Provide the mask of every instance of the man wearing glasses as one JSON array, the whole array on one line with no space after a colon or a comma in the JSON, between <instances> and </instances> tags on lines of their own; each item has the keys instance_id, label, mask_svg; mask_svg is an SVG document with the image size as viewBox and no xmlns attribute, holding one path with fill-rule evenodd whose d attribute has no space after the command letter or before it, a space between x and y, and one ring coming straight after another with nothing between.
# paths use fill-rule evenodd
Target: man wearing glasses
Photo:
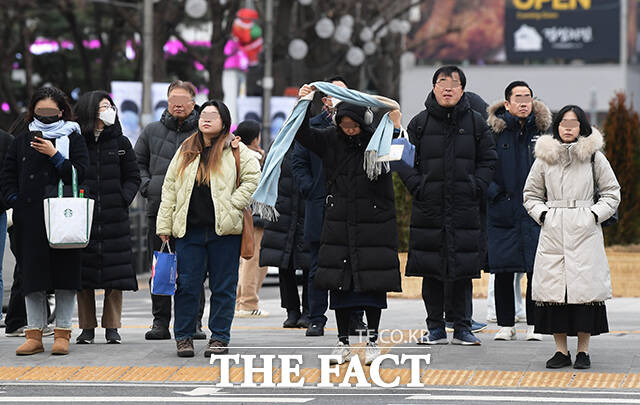
<instances>
[{"instance_id":1,"label":"man wearing glasses","mask_svg":"<svg viewBox=\"0 0 640 405\"><path fill-rule=\"evenodd\" d=\"M520 275L515 279L518 284L523 273L527 273L526 309L527 333L525 339L530 340L542 340L542 335L534 333L534 304L531 299L531 286L534 261L540 231L540 227L527 213L523 205L523 189L534 159L535 143L539 136L548 132L552 121L551 111L541 102L533 99L533 91L525 81L513 81L505 88L505 100L490 107L488 123L496 140L498 159L495 176L488 189L488 228L489 266L491 273L495 274L494 286L497 322L501 328L494 337L495 340L516 340L514 299L522 300L521 296L514 297L514 274Z\"/></svg>"},{"instance_id":2,"label":"man wearing glasses","mask_svg":"<svg viewBox=\"0 0 640 405\"><path fill-rule=\"evenodd\" d=\"M422 296L427 312L427 333L420 339L419 344L449 344L445 327L445 313L447 322L453 322L453 344L468 345L479 345L480 341L471 330L472 279L480 277L481 269L485 268L487 252L485 202L486 192L494 173L496 160L495 145L490 131L481 114L472 110L465 92L466 78L462 70L454 66L443 66L436 71L432 79L433 88L425 102L425 109L412 119L407 129L410 141L416 146L415 167L402 169L399 174L413 197L409 252L406 275L423 277Z\"/></svg>"},{"instance_id":3,"label":"man wearing glasses","mask_svg":"<svg viewBox=\"0 0 640 405\"><path fill-rule=\"evenodd\" d=\"M160 120L152 123L145 127L135 145L135 150L142 180L140 191L141 195L147 200L146 207L148 230L148 254L152 257L154 251L160 250L162 243L160 239L156 234L156 218L161 199L161 193L165 175L171 160L183 141L197 130L199 118L195 103L196 89L192 83L176 80L169 85L168 92L168 107L163 113ZM171 339L169 328L171 317L171 296L163 296L151 294L152 302L153 324L152 329L147 332L145 336L146 340L156 340ZM202 318L204 307L204 287L201 292L199 320ZM206 339L199 324L193 339ZM173 242L169 242L173 251Z\"/></svg>"}]
</instances>

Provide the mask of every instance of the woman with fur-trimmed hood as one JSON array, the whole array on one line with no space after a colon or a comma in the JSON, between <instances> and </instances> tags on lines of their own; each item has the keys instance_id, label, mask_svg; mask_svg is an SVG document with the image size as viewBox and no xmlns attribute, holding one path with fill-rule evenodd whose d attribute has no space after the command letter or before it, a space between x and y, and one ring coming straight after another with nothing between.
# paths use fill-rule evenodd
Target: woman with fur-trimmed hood
<instances>
[{"instance_id":1,"label":"woman with fur-trimmed hood","mask_svg":"<svg viewBox=\"0 0 640 405\"><path fill-rule=\"evenodd\" d=\"M609 267L605 252L601 223L613 215L620 202L620 186L613 171L602 150L604 142L602 134L590 125L583 110L576 106L570 105L561 109L552 124L553 135L544 135L538 139L535 149L536 160L532 167L524 188L524 207L532 218L542 226L535 259L532 298L536 302L535 329L536 333L553 334L557 349L555 355L545 363L547 368L559 368L571 365L571 358L567 348L567 336L578 336L578 352L573 368L584 369L591 367L588 349L590 336L608 332L605 300L612 297ZM596 201L594 196L596 187L600 193Z\"/></svg>"},{"instance_id":2,"label":"woman with fur-trimmed hood","mask_svg":"<svg viewBox=\"0 0 640 405\"><path fill-rule=\"evenodd\" d=\"M531 284L534 261L540 231L540 227L527 213L523 206L522 193L525 182L534 161L534 149L538 138L549 131L552 120L552 113L541 101L533 99L533 91L525 81L513 81L505 88L505 100L497 103L488 108L489 117L487 121L495 140L498 158L495 173L488 189L487 227L489 270L495 278L495 288L489 292L495 295L495 313L500 329L493 339L498 340L511 340L516 338L515 319L517 315L516 309L522 301L520 288L516 288L514 293L514 276L518 287L522 276L525 272L528 278L526 297L527 340L542 340L542 336L534 333L534 306L531 297ZM520 303L515 302L516 296Z\"/></svg>"}]
</instances>

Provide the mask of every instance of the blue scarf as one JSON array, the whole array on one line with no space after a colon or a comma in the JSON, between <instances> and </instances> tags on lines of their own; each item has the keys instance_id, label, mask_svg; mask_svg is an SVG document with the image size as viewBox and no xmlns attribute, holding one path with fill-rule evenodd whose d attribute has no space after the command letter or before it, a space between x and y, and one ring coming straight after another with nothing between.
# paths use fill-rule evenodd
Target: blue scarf
<instances>
[{"instance_id":1,"label":"blue scarf","mask_svg":"<svg viewBox=\"0 0 640 405\"><path fill-rule=\"evenodd\" d=\"M34 119L29 125L29 131L41 131L45 139L56 139L56 150L61 153L65 159L69 159L69 141L68 137L70 134L75 132L80 134L81 130L78 123L71 121L66 121L60 120L50 124L45 124L36 119Z\"/></svg>"},{"instance_id":2,"label":"blue scarf","mask_svg":"<svg viewBox=\"0 0 640 405\"><path fill-rule=\"evenodd\" d=\"M314 93L313 92L305 97L300 99L278 133L266 159L259 185L252 197L253 212L268 220L273 221L278 220L279 214L275 208L278 194L278 184L280 176L281 164L295 137L303 121ZM377 158L389 153L393 136L393 123L388 116L390 110L400 109L398 103L393 100L379 96L373 96L357 91L344 88L325 82L317 82L310 84L324 93L345 102L366 107L382 108L387 110L375 131L365 151L364 162L364 169L369 179L374 181L381 174L389 170L388 162L378 162Z\"/></svg>"}]
</instances>

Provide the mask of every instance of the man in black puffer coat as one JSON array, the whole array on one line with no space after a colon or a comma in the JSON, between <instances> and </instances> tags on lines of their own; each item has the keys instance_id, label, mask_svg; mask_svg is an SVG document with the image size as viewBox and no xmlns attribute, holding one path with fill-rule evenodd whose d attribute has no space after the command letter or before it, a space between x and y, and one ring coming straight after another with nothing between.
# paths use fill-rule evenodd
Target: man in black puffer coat
<instances>
[{"instance_id":1,"label":"man in black puffer coat","mask_svg":"<svg viewBox=\"0 0 640 405\"><path fill-rule=\"evenodd\" d=\"M463 72L455 66L445 66L436 71L432 80L434 86L425 103L426 109L413 118L407 128L411 142L416 146L416 163L414 168L404 168L399 174L413 197L409 252L406 275L423 277L422 295L428 315L426 324L430 332L418 343L427 344L448 344L443 317L445 311L447 320L454 323L453 344L476 345L481 343L471 332L471 318L468 310L472 296L472 278L479 278L481 269L485 266L487 249L485 204L486 192L495 170L496 154L493 138L482 116L471 109L464 91L466 80Z\"/></svg>"},{"instance_id":2,"label":"man in black puffer coat","mask_svg":"<svg viewBox=\"0 0 640 405\"><path fill-rule=\"evenodd\" d=\"M160 238L156 236L156 218L160 203L163 182L169 163L184 140L197 131L199 115L195 103L196 88L192 83L175 80L168 88L168 107L164 112L160 121L152 123L145 127L135 145L135 150L142 181L139 193L147 200L146 208L148 228L148 244L149 264L151 263L153 252L160 250L162 243ZM152 329L146 333L145 338L151 340L172 339L168 328L171 318L171 296L163 296L151 294L152 301L153 325ZM204 310L204 286L201 291L199 320ZM193 339L206 339L199 325ZM173 238L170 244L174 252Z\"/></svg>"},{"instance_id":3,"label":"man in black puffer coat","mask_svg":"<svg viewBox=\"0 0 640 405\"><path fill-rule=\"evenodd\" d=\"M305 204L302 196L291 172L291 162L293 154L293 146L285 156L281 167L276 208L280 215L277 221L273 222L265 221L265 228L260 251L260 266L274 266L279 268L279 284L281 300L281 307L287 309L287 318L283 324L284 328L305 328L309 327L308 302L308 285L309 253L304 243ZM295 273L297 269L303 269L303 286L302 303L299 298Z\"/></svg>"}]
</instances>

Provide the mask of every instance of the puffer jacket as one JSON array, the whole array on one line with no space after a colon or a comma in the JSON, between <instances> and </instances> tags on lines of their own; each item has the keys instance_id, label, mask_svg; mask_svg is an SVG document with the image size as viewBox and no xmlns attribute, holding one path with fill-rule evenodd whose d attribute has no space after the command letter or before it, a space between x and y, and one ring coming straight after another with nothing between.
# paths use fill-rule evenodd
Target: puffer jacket
<instances>
[{"instance_id":1,"label":"puffer jacket","mask_svg":"<svg viewBox=\"0 0 640 405\"><path fill-rule=\"evenodd\" d=\"M243 209L248 206L251 196L257 187L260 176L259 162L245 145L240 142L240 186L236 189L236 170L235 161L230 144L231 136L222 153L220 170L210 174L210 186L215 214L215 233L220 236L241 234L243 229ZM157 216L156 229L157 235L171 235L179 239L185 235L187 226L187 216L192 192L200 160L199 156L185 168L183 173L179 175L179 168L181 159L180 148L171 161L162 188L162 198Z\"/></svg>"},{"instance_id":2,"label":"puffer jacket","mask_svg":"<svg viewBox=\"0 0 640 405\"><path fill-rule=\"evenodd\" d=\"M548 131L552 120L552 112L541 102L534 99L532 112L521 125L519 118L510 114L504 107L504 101L500 101L489 108L489 117L487 121L496 142L498 159L494 176L488 188L488 213L487 217L489 270L493 273L533 272L534 259L539 236L540 228L529 216L523 206L522 191L534 159L534 150L537 139Z\"/></svg>"},{"instance_id":3,"label":"puffer jacket","mask_svg":"<svg viewBox=\"0 0 640 405\"><path fill-rule=\"evenodd\" d=\"M544 135L538 139L535 149L536 158L526 182L523 194L524 206L531 217L542 226L541 232L535 259L532 295L534 301L558 303L578 304L603 301L612 297L609 267L605 252L601 223L613 215L620 202L620 186L610 165L603 153L599 153L603 145L603 136L595 128L589 137L579 137L577 142L565 145L550 135ZM594 204L594 176L600 193L600 199ZM546 212L544 222L541 222L541 214Z\"/></svg>"},{"instance_id":4,"label":"puffer jacket","mask_svg":"<svg viewBox=\"0 0 640 405\"><path fill-rule=\"evenodd\" d=\"M147 216L153 217L157 215L161 197L162 186L169 163L184 140L197 131L199 115L197 106L189 116L181 123L165 109L160 121L151 123L144 128L134 148L141 177L140 193L146 200L146 210Z\"/></svg>"}]
</instances>

